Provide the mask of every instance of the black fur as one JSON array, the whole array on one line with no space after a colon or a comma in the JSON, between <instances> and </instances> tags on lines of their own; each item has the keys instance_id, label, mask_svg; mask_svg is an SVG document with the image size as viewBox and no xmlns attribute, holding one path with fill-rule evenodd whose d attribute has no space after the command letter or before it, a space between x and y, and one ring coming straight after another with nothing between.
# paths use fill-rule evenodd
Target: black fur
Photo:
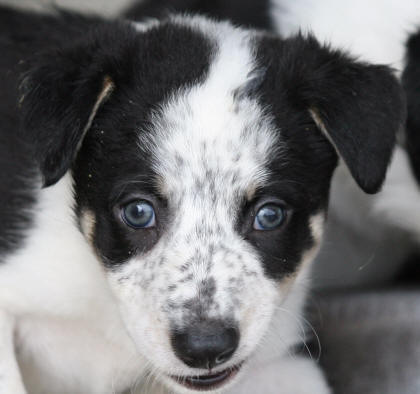
<instances>
[{"instance_id":1,"label":"black fur","mask_svg":"<svg viewBox=\"0 0 420 394\"><path fill-rule=\"evenodd\" d=\"M406 146L410 159L411 165L417 180L420 184L420 30L417 33L412 35L407 42L407 64L402 76L402 83L406 93L407 101L407 111L406 138Z\"/></svg>"},{"instance_id":2,"label":"black fur","mask_svg":"<svg viewBox=\"0 0 420 394\"><path fill-rule=\"evenodd\" d=\"M18 133L20 128L19 89L22 74L29 69L28 60L35 53L56 45L65 39L66 41L79 34L80 23L79 18L65 14L55 17L19 12L0 7L0 89L2 93L0 99L0 262L6 257L7 253L13 251L24 241L26 229L30 227L40 178L33 152L33 141L27 140L25 134Z\"/></svg>"},{"instance_id":3,"label":"black fur","mask_svg":"<svg viewBox=\"0 0 420 394\"><path fill-rule=\"evenodd\" d=\"M16 112L7 107L4 102L0 102L0 192L0 264L8 253L15 249L21 244L24 239L25 229L31 225L32 221L31 211L36 199L35 191L38 177L35 164L31 157L31 150L16 133L16 127L17 123ZM0 86L5 84L0 81Z\"/></svg>"},{"instance_id":4,"label":"black fur","mask_svg":"<svg viewBox=\"0 0 420 394\"><path fill-rule=\"evenodd\" d=\"M140 3L133 6L125 12L125 16L131 19L140 20L146 17L151 17L160 19L173 12L200 14L211 17L217 20L229 20L235 24L247 27L263 29L268 30L272 30L272 22L270 16L270 0L142 0Z\"/></svg>"}]
</instances>

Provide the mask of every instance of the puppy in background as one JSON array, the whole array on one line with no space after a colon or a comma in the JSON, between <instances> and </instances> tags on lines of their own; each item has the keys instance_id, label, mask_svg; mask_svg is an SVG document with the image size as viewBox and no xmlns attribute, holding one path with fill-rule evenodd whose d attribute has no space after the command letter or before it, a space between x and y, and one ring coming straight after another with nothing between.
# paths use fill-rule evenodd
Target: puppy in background
<instances>
[{"instance_id":1,"label":"puppy in background","mask_svg":"<svg viewBox=\"0 0 420 394\"><path fill-rule=\"evenodd\" d=\"M200 391L242 393L329 393L328 387L315 362L293 354L292 348L302 340L300 318L313 259L319 247L325 219L331 178L340 157L360 187L369 194L378 191L383 181L395 142L395 135L405 119L402 92L390 69L356 61L344 53L319 44L314 37L299 35L286 39L197 16L170 16L157 22L106 21L65 13L47 16L0 9L1 42L0 161L0 252L0 393L109 393L138 388L150 394L162 392L191 393Z\"/></svg>"}]
</instances>

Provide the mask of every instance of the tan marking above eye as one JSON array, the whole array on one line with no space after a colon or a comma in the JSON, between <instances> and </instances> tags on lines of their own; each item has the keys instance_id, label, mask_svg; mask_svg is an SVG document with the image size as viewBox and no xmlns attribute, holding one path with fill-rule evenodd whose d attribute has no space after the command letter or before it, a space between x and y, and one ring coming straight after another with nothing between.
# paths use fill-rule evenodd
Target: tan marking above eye
<instances>
[{"instance_id":1,"label":"tan marking above eye","mask_svg":"<svg viewBox=\"0 0 420 394\"><path fill-rule=\"evenodd\" d=\"M82 231L90 245L93 246L94 232L96 223L96 219L95 215L92 211L88 210L83 210L81 214L80 220L80 224Z\"/></svg>"}]
</instances>

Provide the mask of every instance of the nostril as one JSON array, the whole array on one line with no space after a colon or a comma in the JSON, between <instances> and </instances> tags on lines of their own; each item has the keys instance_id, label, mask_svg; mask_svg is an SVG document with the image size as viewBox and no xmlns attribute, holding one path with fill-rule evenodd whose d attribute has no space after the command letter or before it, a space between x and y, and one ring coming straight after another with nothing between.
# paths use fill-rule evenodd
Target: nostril
<instances>
[{"instance_id":1,"label":"nostril","mask_svg":"<svg viewBox=\"0 0 420 394\"><path fill-rule=\"evenodd\" d=\"M236 347L231 347L222 353L217 356L214 361L214 366L217 366L224 363L229 360L232 356L236 349Z\"/></svg>"},{"instance_id":2,"label":"nostril","mask_svg":"<svg viewBox=\"0 0 420 394\"><path fill-rule=\"evenodd\" d=\"M180 359L187 365L194 368L204 368L209 369L227 362L232 356L236 350L239 342L239 331L231 325L227 326L221 321L209 320L205 320L194 324L181 332L176 330L171 338L172 345L176 355Z\"/></svg>"}]
</instances>

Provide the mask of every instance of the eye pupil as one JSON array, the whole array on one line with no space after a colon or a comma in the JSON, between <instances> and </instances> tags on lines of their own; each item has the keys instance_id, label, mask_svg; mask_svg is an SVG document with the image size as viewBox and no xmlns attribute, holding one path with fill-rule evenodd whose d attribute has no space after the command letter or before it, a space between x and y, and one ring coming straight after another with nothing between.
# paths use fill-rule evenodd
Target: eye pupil
<instances>
[{"instance_id":1,"label":"eye pupil","mask_svg":"<svg viewBox=\"0 0 420 394\"><path fill-rule=\"evenodd\" d=\"M132 204L131 206L130 204L129 211L131 216L139 219L140 221L146 214L145 209L143 205L137 204Z\"/></svg>"},{"instance_id":2,"label":"eye pupil","mask_svg":"<svg viewBox=\"0 0 420 394\"><path fill-rule=\"evenodd\" d=\"M272 204L268 204L259 209L256 215L254 223L254 229L261 230L272 230L277 228L281 226L285 219L286 214L284 209L280 206Z\"/></svg>"},{"instance_id":3,"label":"eye pupil","mask_svg":"<svg viewBox=\"0 0 420 394\"><path fill-rule=\"evenodd\" d=\"M274 223L277 221L278 217L278 215L276 211L270 208L266 208L265 210L264 208L263 214L264 220L269 223Z\"/></svg>"},{"instance_id":4,"label":"eye pupil","mask_svg":"<svg viewBox=\"0 0 420 394\"><path fill-rule=\"evenodd\" d=\"M136 228L145 228L154 226L155 219L155 215L153 207L148 203L144 201L136 201L128 204L123 208L123 218L125 223L130 226Z\"/></svg>"}]
</instances>

